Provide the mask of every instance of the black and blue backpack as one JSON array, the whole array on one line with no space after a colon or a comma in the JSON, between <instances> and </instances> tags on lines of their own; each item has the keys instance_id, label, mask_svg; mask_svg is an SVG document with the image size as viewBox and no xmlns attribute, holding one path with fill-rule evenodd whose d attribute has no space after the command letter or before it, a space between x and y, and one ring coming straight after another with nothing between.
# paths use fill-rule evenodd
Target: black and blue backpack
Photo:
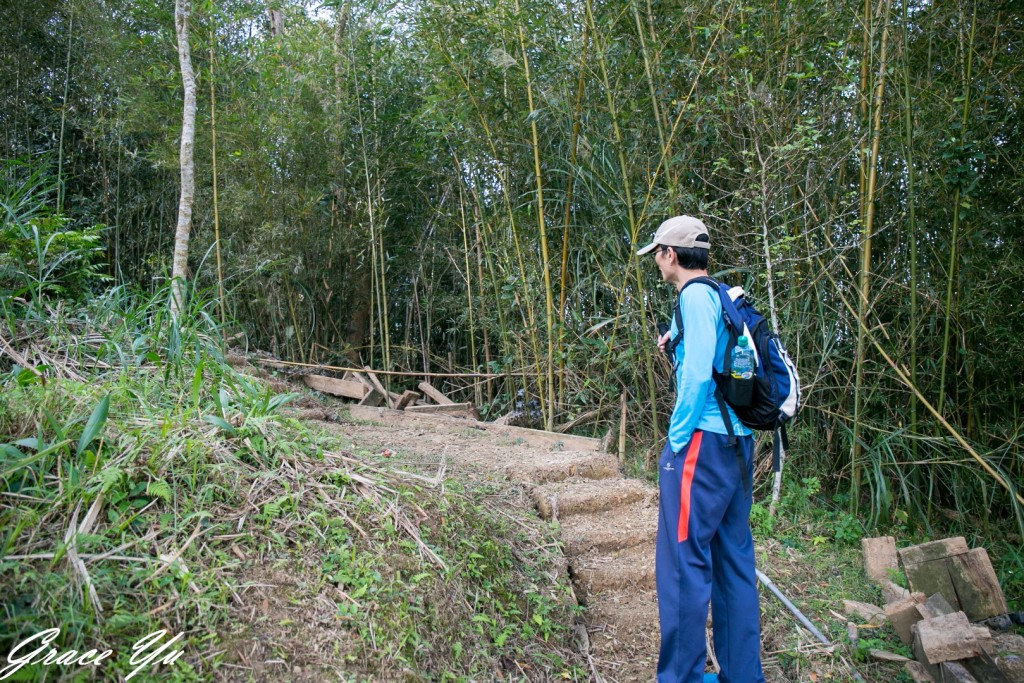
<instances>
[{"instance_id":1,"label":"black and blue backpack","mask_svg":"<svg viewBox=\"0 0 1024 683\"><path fill-rule=\"evenodd\" d=\"M800 386L796 369L777 333L772 330L768 322L746 298L741 287L731 287L706 276L690 279L682 289L694 284L704 284L717 292L721 301L728 337L722 372L713 369L713 377L716 384L715 396L723 416L727 415L725 404L732 408L738 419L751 430L773 432L773 470L778 472L781 465L781 448L789 448L786 426L796 415L800 407ZM732 353L740 336L747 336L755 353L755 371L753 378L745 380L733 377L731 371ZM672 341L667 349L671 356L684 334L678 298L674 312L676 325L680 333ZM731 438L735 439L730 419L724 419Z\"/></svg>"}]
</instances>

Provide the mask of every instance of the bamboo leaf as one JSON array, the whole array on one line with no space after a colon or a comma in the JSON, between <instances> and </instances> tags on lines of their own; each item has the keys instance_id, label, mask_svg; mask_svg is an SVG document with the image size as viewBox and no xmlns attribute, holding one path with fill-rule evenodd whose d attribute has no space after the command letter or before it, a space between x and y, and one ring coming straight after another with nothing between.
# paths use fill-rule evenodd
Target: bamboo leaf
<instances>
[{"instance_id":1,"label":"bamboo leaf","mask_svg":"<svg viewBox=\"0 0 1024 683\"><path fill-rule=\"evenodd\" d=\"M110 402L109 394L104 397L93 411L79 440L75 455L80 456L86 449L100 434L106 422L109 410Z\"/></svg>"},{"instance_id":2,"label":"bamboo leaf","mask_svg":"<svg viewBox=\"0 0 1024 683\"><path fill-rule=\"evenodd\" d=\"M233 426L224 419L218 416L212 415L205 415L203 420L219 428L232 436L236 436L237 432Z\"/></svg>"}]
</instances>

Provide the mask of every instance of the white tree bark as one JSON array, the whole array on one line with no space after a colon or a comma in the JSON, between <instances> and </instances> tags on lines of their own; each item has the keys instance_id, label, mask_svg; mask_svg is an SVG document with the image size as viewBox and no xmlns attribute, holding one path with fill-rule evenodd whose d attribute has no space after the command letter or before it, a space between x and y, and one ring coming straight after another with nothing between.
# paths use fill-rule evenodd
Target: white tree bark
<instances>
[{"instance_id":1,"label":"white tree bark","mask_svg":"<svg viewBox=\"0 0 1024 683\"><path fill-rule=\"evenodd\" d=\"M194 196L194 149L196 102L196 85L189 47L188 22L190 11L190 0L175 0L175 23L179 60L184 92L182 133L180 147L180 197L173 258L171 312L175 320L183 308L188 274L188 251Z\"/></svg>"}]
</instances>

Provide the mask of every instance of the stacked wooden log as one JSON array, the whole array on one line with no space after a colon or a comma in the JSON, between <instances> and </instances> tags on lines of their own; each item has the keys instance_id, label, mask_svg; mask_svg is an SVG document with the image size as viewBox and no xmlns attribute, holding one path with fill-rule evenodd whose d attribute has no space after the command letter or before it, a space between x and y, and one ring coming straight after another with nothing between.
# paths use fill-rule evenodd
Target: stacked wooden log
<instances>
[{"instance_id":1,"label":"stacked wooden log","mask_svg":"<svg viewBox=\"0 0 1024 683\"><path fill-rule=\"evenodd\" d=\"M371 368L366 367L363 372L346 372L341 379L322 375L308 374L303 376L304 383L312 389L340 397L354 399L361 405L372 407L383 407L415 413L444 415L479 420L479 414L473 403L456 403L425 380L418 385L419 392L407 390L400 394L388 391Z\"/></svg>"},{"instance_id":2,"label":"stacked wooden log","mask_svg":"<svg viewBox=\"0 0 1024 683\"><path fill-rule=\"evenodd\" d=\"M1007 603L987 554L983 548L970 549L963 537L949 538L897 550L894 537L862 539L866 574L880 586L886 603L882 620L888 620L902 641L912 649L916 660L906 661L907 672L919 683L1024 683L1024 638L1010 634L993 635L986 623L1009 624ZM908 588L893 583L901 574L900 565ZM862 614L854 611L847 604L847 613Z\"/></svg>"}]
</instances>

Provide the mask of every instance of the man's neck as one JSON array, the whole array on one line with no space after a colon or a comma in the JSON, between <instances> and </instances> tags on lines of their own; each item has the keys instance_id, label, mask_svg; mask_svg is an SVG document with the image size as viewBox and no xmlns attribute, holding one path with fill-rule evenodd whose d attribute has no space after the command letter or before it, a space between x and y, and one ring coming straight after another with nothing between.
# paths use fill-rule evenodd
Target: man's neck
<instances>
[{"instance_id":1,"label":"man's neck","mask_svg":"<svg viewBox=\"0 0 1024 683\"><path fill-rule=\"evenodd\" d=\"M680 267L676 269L671 280L676 287L678 292L691 280L697 277L709 275L708 274L707 270L700 269L696 270L686 269Z\"/></svg>"}]
</instances>

